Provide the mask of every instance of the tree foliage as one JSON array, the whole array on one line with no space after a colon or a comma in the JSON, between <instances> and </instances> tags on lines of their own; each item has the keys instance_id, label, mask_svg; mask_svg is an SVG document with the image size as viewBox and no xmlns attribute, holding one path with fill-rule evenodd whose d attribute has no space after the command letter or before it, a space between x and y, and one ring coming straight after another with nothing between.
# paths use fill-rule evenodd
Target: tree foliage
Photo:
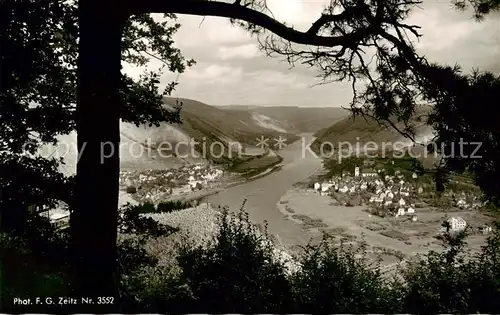
<instances>
[{"instance_id":1,"label":"tree foliage","mask_svg":"<svg viewBox=\"0 0 500 315\"><path fill-rule=\"evenodd\" d=\"M78 46L78 7L75 1L62 1L50 0L44 1L20 0L16 1L1 1L0 6L0 66L2 73L0 88L0 110L2 123L0 127L0 185L4 192L0 197L0 208L2 212L32 204L41 205L60 200L70 203L71 180L66 179L57 172L61 161L50 156L33 156L44 145L57 143L57 137L75 130L75 118ZM180 122L179 109L171 110L163 106L163 95L170 94L177 84L173 82L162 88L160 84L160 76L166 71L181 73L195 62L184 58L179 49L173 46L172 37L180 27L174 14L166 14L162 17L142 14L131 17L125 26L122 43L122 60L132 65L143 68L144 72L138 80L122 73L120 94L122 99L121 116L123 121L139 124L157 125L163 122ZM148 62L152 57L162 61L161 69L148 69Z\"/></svg>"}]
</instances>

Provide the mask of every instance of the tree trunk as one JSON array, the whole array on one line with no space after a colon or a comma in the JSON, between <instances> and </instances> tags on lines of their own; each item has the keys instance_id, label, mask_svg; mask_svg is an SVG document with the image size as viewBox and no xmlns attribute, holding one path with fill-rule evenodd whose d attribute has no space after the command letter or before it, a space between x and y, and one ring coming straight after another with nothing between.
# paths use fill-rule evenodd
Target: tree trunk
<instances>
[{"instance_id":1,"label":"tree trunk","mask_svg":"<svg viewBox=\"0 0 500 315\"><path fill-rule=\"evenodd\" d=\"M120 138L119 121L120 98L117 92L120 84L121 56L121 39L123 26L127 16L120 13L119 5L113 6L113 1L79 0L79 19L80 35L78 73L77 135L79 158L77 165L76 202L71 218L71 224L76 272L75 287L75 295L81 297L105 297L114 296L117 300L117 267L116 256L119 167L119 142Z\"/></svg>"}]
</instances>

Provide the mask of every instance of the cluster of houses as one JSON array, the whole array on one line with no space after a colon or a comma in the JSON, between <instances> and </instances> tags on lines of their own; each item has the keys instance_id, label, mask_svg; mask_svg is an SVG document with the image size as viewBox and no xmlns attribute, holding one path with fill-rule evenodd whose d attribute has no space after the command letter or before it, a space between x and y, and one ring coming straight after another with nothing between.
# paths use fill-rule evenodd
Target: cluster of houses
<instances>
[{"instance_id":1,"label":"cluster of houses","mask_svg":"<svg viewBox=\"0 0 500 315\"><path fill-rule=\"evenodd\" d=\"M476 209L481 208L484 204L485 203L481 201L477 195L469 194L464 193L466 192L462 192L459 194L452 193L450 194L455 206L461 209Z\"/></svg>"},{"instance_id":2,"label":"cluster of houses","mask_svg":"<svg viewBox=\"0 0 500 315\"><path fill-rule=\"evenodd\" d=\"M187 165L177 169L120 172L120 184L127 189L128 192L134 195L134 199L141 202L151 202L155 203L166 198L177 195L203 189L209 187L222 176L224 172L220 169L210 165L200 164L195 164L191 165Z\"/></svg>"},{"instance_id":3,"label":"cluster of houses","mask_svg":"<svg viewBox=\"0 0 500 315\"><path fill-rule=\"evenodd\" d=\"M410 202L409 200L414 198L414 194L422 193L423 189L417 190L407 182L404 180L404 176L400 174L396 174L394 178L390 176L386 175L384 180L376 180L377 187L374 196L370 197L369 201L372 207L382 210L387 213L392 213L397 217L411 214L413 222L417 220L415 213L416 209L415 204Z\"/></svg>"},{"instance_id":4,"label":"cluster of houses","mask_svg":"<svg viewBox=\"0 0 500 315\"><path fill-rule=\"evenodd\" d=\"M151 202L155 203L165 198L185 192L189 192L209 186L223 175L223 170L202 164L194 164L177 169L161 170L135 171L131 172L123 171L120 174L120 184L132 192L136 201L145 202ZM56 228L61 229L65 228L69 225L70 213L65 203L62 202L53 208L44 208L36 207L32 209L40 215L47 218Z\"/></svg>"},{"instance_id":5,"label":"cluster of houses","mask_svg":"<svg viewBox=\"0 0 500 315\"><path fill-rule=\"evenodd\" d=\"M321 194L327 195L334 191L338 193L353 193L367 190L373 194L368 201L373 207L384 208L393 212L397 216L415 213L415 205L407 200L418 195L422 195L424 191L423 187L416 187L413 182L419 177L415 172L411 176L411 180L399 171L395 171L394 175L385 175L383 168L376 171L372 169L361 169L356 165L353 174L345 170L341 176L335 176L331 179L325 182L316 182L313 188ZM481 207L485 204L474 194L462 192L458 194L451 192L447 194L453 201L453 203L457 208L464 209L476 209Z\"/></svg>"},{"instance_id":6,"label":"cluster of houses","mask_svg":"<svg viewBox=\"0 0 500 315\"><path fill-rule=\"evenodd\" d=\"M413 194L424 193L422 188L415 190L409 183L405 181L405 176L398 171L396 171L394 176L390 175L383 175L383 170L375 171L371 169L365 169L361 171L359 167L355 166L353 178L350 174L345 172L340 176L336 176L326 182L321 183L316 182L313 188L321 194L330 194L332 191L340 193L353 193L361 191L366 191L371 193L371 197L366 201L375 207L383 207L394 212L396 216L411 214L415 215L415 205L406 201ZM413 173L411 178L415 179L419 177L417 174Z\"/></svg>"}]
</instances>

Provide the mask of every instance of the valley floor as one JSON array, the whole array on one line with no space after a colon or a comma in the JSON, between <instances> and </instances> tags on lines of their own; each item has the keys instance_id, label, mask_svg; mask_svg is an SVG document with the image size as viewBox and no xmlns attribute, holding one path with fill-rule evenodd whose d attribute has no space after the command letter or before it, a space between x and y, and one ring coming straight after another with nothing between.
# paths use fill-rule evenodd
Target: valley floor
<instances>
[{"instance_id":1,"label":"valley floor","mask_svg":"<svg viewBox=\"0 0 500 315\"><path fill-rule=\"evenodd\" d=\"M388 269L416 255L424 254L432 250L442 250L441 243L435 238L445 217L461 216L468 222L474 222L478 225L487 223L488 219L481 212L465 210L461 211L455 209L447 212L433 207L418 208L418 221L414 222L409 217L379 217L366 212L367 206L349 206L340 205L330 196L321 194L300 184L305 183L324 172L321 159L310 154L304 155L304 147L312 140L312 135L305 135L302 139L290 145L278 153L283 157L282 165L278 170L261 173L261 177L250 180L244 180L229 176L221 178L213 185L194 192L190 191L172 196L173 199L188 201L194 200L211 204L214 208L227 206L231 211L236 212L242 208L249 214L249 218L254 224L267 225L267 231L276 238L281 246L293 251L297 246L301 247L311 243L317 243L326 235L339 242L343 240L356 246L365 241L370 256L382 258L382 263ZM484 242L486 235L474 235L468 238L470 250L477 250Z\"/></svg>"},{"instance_id":2,"label":"valley floor","mask_svg":"<svg viewBox=\"0 0 500 315\"><path fill-rule=\"evenodd\" d=\"M435 238L438 234L445 217L461 216L468 222L473 222L477 225L489 221L485 215L475 211L446 211L430 207L418 209L418 222L412 222L411 218L379 217L366 212L367 206L355 206L351 207L334 204L331 196L321 194L311 189L295 188L288 191L280 200L277 207L283 215L289 219L300 224L311 234L320 235L324 233L335 240L339 241L343 240L354 244L360 244L363 240L368 246L368 252L376 256L380 255L385 265L389 265L419 255L425 254L432 250L439 251L443 249L440 241ZM470 251L479 251L480 247L485 244L486 235L478 234L468 237L468 243Z\"/></svg>"}]
</instances>

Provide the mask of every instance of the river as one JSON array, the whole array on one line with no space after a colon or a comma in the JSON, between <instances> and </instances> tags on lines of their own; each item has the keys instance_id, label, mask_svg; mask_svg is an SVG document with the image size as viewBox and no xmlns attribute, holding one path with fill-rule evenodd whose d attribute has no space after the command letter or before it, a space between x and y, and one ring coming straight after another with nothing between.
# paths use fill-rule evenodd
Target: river
<instances>
[{"instance_id":1,"label":"river","mask_svg":"<svg viewBox=\"0 0 500 315\"><path fill-rule=\"evenodd\" d=\"M283 167L279 170L261 178L236 186L231 187L214 195L206 197L205 201L209 202L215 205L228 206L233 211L238 211L245 199L247 200L244 209L249 215L250 220L255 223L261 224L266 220L268 223L268 232L277 236L283 245L305 245L310 239L311 235L302 229L301 225L287 219L282 214L277 208L277 204L282 196L296 183L301 181L309 177L322 168L322 163L321 158L316 157L309 151L304 150L314 139L312 135L307 134L297 141L280 150L279 153L283 158Z\"/></svg>"}]
</instances>

